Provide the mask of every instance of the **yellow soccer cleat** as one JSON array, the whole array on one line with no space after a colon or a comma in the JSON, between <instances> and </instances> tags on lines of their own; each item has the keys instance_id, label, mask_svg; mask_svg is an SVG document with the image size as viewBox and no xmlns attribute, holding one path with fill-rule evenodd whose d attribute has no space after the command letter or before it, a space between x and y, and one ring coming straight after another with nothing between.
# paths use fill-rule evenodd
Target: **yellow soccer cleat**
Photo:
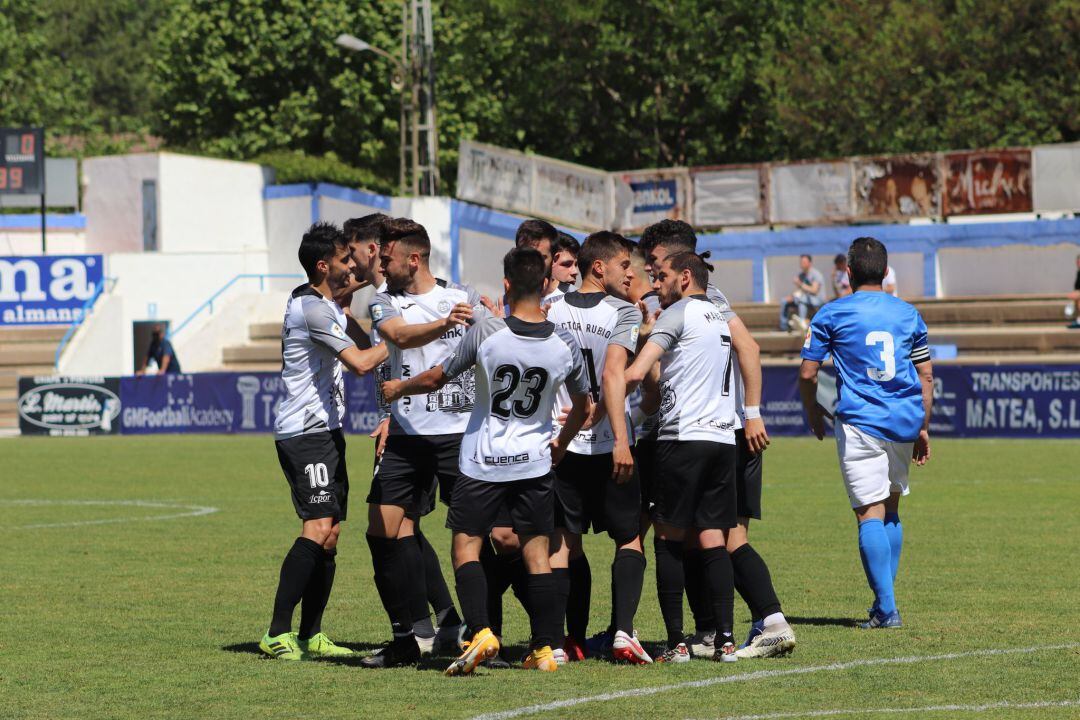
<instances>
[{"instance_id":1,"label":"yellow soccer cleat","mask_svg":"<svg viewBox=\"0 0 1080 720\"><path fill-rule=\"evenodd\" d=\"M312 657L346 657L354 655L353 651L347 648L337 645L332 641L323 633L320 632L306 640L298 640L299 644L303 651Z\"/></svg>"},{"instance_id":2,"label":"yellow soccer cleat","mask_svg":"<svg viewBox=\"0 0 1080 720\"><path fill-rule=\"evenodd\" d=\"M501 646L498 639L489 628L484 628L475 634L471 640L462 644L462 654L445 670L445 675L450 676L471 674L478 664L497 655Z\"/></svg>"},{"instance_id":3,"label":"yellow soccer cleat","mask_svg":"<svg viewBox=\"0 0 1080 720\"><path fill-rule=\"evenodd\" d=\"M533 669L546 672L554 672L558 670L558 665L551 649L550 646L543 646L532 650L526 657L523 665L524 669Z\"/></svg>"},{"instance_id":4,"label":"yellow soccer cleat","mask_svg":"<svg viewBox=\"0 0 1080 720\"><path fill-rule=\"evenodd\" d=\"M299 661L305 659L303 651L300 646L295 632L289 632L273 637L265 634L259 644L260 650L275 659L290 661Z\"/></svg>"}]
</instances>

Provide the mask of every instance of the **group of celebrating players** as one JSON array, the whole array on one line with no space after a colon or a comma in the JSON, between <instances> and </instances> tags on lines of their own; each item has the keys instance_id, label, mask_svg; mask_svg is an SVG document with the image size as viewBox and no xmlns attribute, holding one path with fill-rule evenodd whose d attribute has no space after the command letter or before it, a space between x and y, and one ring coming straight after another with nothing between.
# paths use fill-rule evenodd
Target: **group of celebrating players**
<instances>
[{"instance_id":1,"label":"group of celebrating players","mask_svg":"<svg viewBox=\"0 0 1080 720\"><path fill-rule=\"evenodd\" d=\"M339 528L347 513L343 370L376 374L386 417L378 429L367 528L375 585L391 625L393 640L358 664L372 668L412 665L427 653L454 655L446 674L470 674L477 666L508 667L502 649L502 596L511 588L529 616L531 637L523 666L546 671L593 655L627 663L684 662L698 656L724 662L789 654L797 642L775 592L767 565L748 541L749 520L761 518L762 456L770 441L760 414L762 375L758 345L719 289L709 283L710 267L689 224L667 219L646 228L637 244L611 231L594 232L581 243L542 220L523 221L503 262L504 297L488 299L470 287L435 278L429 267L431 244L424 227L411 220L375 214L336 226L316 222L303 237L298 256L309 278L289 298L282 331L283 377L287 392L276 419L276 446L303 528L282 564L271 624L259 647L272 657L289 660L352 655L321 632L321 618L333 585ZM801 387L812 430L822 438L826 412L815 400L816 371L828 354L833 354L841 387L836 423L841 469L859 524L860 552L875 599L864 627L899 627L893 588L902 539L897 508L912 457L921 464L928 457L929 359L925 326L911 306L879 291L888 258L880 242L860 237L848 252L855 294L837 312L819 312L804 343ZM615 549L611 570L611 615L604 631L588 637L592 576L581 538L590 531L609 534ZM654 660L633 629L647 565L642 544L653 529L657 594L668 639ZM443 577L438 555L419 527L438 499L445 503L460 616ZM351 315L353 292L375 286L369 335ZM734 598L736 589L750 610L752 623L746 643L735 645ZM857 345L868 308L885 319ZM695 633L683 633L683 595L694 617ZM302 605L298 632L291 629L297 604Z\"/></svg>"}]
</instances>

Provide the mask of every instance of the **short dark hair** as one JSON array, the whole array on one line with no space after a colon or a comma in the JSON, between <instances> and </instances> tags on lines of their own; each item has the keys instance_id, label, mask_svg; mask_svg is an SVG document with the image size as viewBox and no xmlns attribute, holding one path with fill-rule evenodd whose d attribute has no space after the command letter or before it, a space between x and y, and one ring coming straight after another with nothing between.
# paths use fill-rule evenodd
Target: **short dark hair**
<instances>
[{"instance_id":1,"label":"short dark hair","mask_svg":"<svg viewBox=\"0 0 1080 720\"><path fill-rule=\"evenodd\" d=\"M418 223L408 218L393 218L385 222L379 245L386 245L392 243L399 243L408 251L418 251L421 255L426 257L430 255L431 245L426 229Z\"/></svg>"},{"instance_id":2,"label":"short dark hair","mask_svg":"<svg viewBox=\"0 0 1080 720\"><path fill-rule=\"evenodd\" d=\"M845 267L847 264L847 256L841 252L834 257L834 265L843 264Z\"/></svg>"},{"instance_id":3,"label":"short dark hair","mask_svg":"<svg viewBox=\"0 0 1080 720\"><path fill-rule=\"evenodd\" d=\"M639 244L646 258L650 255L655 247L662 246L669 248L677 248L691 252L696 251L697 239L692 227L687 223L680 220L664 219L645 228L640 239Z\"/></svg>"},{"instance_id":4,"label":"short dark hair","mask_svg":"<svg viewBox=\"0 0 1080 720\"><path fill-rule=\"evenodd\" d=\"M552 246L551 252L553 259L559 252L565 252L577 257L581 250L581 245L578 240L568 233L558 230L556 239Z\"/></svg>"},{"instance_id":5,"label":"short dark hair","mask_svg":"<svg viewBox=\"0 0 1080 720\"><path fill-rule=\"evenodd\" d=\"M630 253L632 245L627 239L618 233L607 231L598 231L587 236L578 256L578 266L582 278L587 276L593 264L597 259L606 262L622 252Z\"/></svg>"},{"instance_id":6,"label":"short dark hair","mask_svg":"<svg viewBox=\"0 0 1080 720\"><path fill-rule=\"evenodd\" d=\"M365 242L380 243L385 230L385 224L392 219L388 215L381 213L373 213L362 217L346 220L342 228L348 242Z\"/></svg>"},{"instance_id":7,"label":"short dark hair","mask_svg":"<svg viewBox=\"0 0 1080 720\"><path fill-rule=\"evenodd\" d=\"M713 270L713 266L705 261L711 254L707 251L699 256L696 252L682 251L667 256L666 260L675 272L690 271L695 284L704 289L708 286L709 278L709 273Z\"/></svg>"},{"instance_id":8,"label":"short dark hair","mask_svg":"<svg viewBox=\"0 0 1080 720\"><path fill-rule=\"evenodd\" d=\"M314 282L316 271L316 266L319 261L329 260L338 249L346 247L347 243L345 236L341 230L334 224L320 221L315 223L304 233L298 252L298 258L309 279Z\"/></svg>"},{"instance_id":9,"label":"short dark hair","mask_svg":"<svg viewBox=\"0 0 1080 720\"><path fill-rule=\"evenodd\" d=\"M877 239L870 237L861 237L854 239L849 248L847 258L852 278L852 287L856 289L861 286L868 285L881 285L887 272L888 264L888 255L886 247Z\"/></svg>"},{"instance_id":10,"label":"short dark hair","mask_svg":"<svg viewBox=\"0 0 1080 720\"><path fill-rule=\"evenodd\" d=\"M555 227L546 221L535 219L529 219L522 222L517 229L515 237L515 246L519 248L532 247L546 239L550 242L553 250L559 234Z\"/></svg>"},{"instance_id":11,"label":"short dark hair","mask_svg":"<svg viewBox=\"0 0 1080 720\"><path fill-rule=\"evenodd\" d=\"M542 294L547 275L546 263L540 252L533 248L514 248L503 257L504 277L509 281L508 300L515 301L532 296L539 298Z\"/></svg>"},{"instance_id":12,"label":"short dark hair","mask_svg":"<svg viewBox=\"0 0 1080 720\"><path fill-rule=\"evenodd\" d=\"M812 256L804 253L800 255L800 258L806 258L808 261L812 263Z\"/></svg>"}]
</instances>

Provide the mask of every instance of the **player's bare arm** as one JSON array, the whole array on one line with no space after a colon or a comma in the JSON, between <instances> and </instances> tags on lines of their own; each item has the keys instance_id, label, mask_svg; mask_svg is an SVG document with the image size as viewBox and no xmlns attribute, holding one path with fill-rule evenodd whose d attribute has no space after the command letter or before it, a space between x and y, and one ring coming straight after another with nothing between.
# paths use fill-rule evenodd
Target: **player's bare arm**
<instances>
[{"instance_id":1,"label":"player's bare arm","mask_svg":"<svg viewBox=\"0 0 1080 720\"><path fill-rule=\"evenodd\" d=\"M760 348L742 321L737 317L732 317L728 322L734 350L738 358L740 371L744 386L744 404L746 411L744 427L746 439L751 451L756 454L763 452L770 442L764 423L760 416L760 407L762 387L762 376L760 358Z\"/></svg>"},{"instance_id":2,"label":"player's bare arm","mask_svg":"<svg viewBox=\"0 0 1080 720\"><path fill-rule=\"evenodd\" d=\"M919 466L925 465L930 458L929 427L933 402L934 382L933 377L932 364L929 360L915 365L920 380L922 401L925 417L922 428L914 444L913 453L913 461Z\"/></svg>"},{"instance_id":3,"label":"player's bare arm","mask_svg":"<svg viewBox=\"0 0 1080 720\"><path fill-rule=\"evenodd\" d=\"M388 352L384 342L376 346L363 349L355 346L347 348L340 353L338 357L346 368L357 375L363 376L371 372L387 359Z\"/></svg>"},{"instance_id":4,"label":"player's bare arm","mask_svg":"<svg viewBox=\"0 0 1080 720\"><path fill-rule=\"evenodd\" d=\"M447 317L426 323L410 324L400 317L395 317L387 320L378 325L378 331L381 337L402 349L418 348L433 341L457 325L467 325L472 317L472 307L466 303L457 303L451 310Z\"/></svg>"},{"instance_id":5,"label":"player's bare arm","mask_svg":"<svg viewBox=\"0 0 1080 720\"><path fill-rule=\"evenodd\" d=\"M387 380L382 383L382 391L387 402L393 402L407 395L425 394L440 389L449 381L450 377L446 375L441 364L406 380Z\"/></svg>"},{"instance_id":6,"label":"player's bare arm","mask_svg":"<svg viewBox=\"0 0 1080 720\"><path fill-rule=\"evenodd\" d=\"M819 440L823 440L825 433L824 418L829 415L817 401L818 372L821 366L821 362L804 359L801 364L799 378L799 388L800 394L809 425L813 433Z\"/></svg>"},{"instance_id":7,"label":"player's bare arm","mask_svg":"<svg viewBox=\"0 0 1080 720\"><path fill-rule=\"evenodd\" d=\"M354 280L356 279L350 281L348 285L335 291L333 294L334 300L341 300L345 298L351 299L351 297L355 292L368 286L372 283L366 280Z\"/></svg>"},{"instance_id":8,"label":"player's bare arm","mask_svg":"<svg viewBox=\"0 0 1080 720\"><path fill-rule=\"evenodd\" d=\"M559 435L551 442L552 464L556 465L562 460L571 441L582 428L588 414L589 398L588 394L570 394L571 406Z\"/></svg>"},{"instance_id":9,"label":"player's bare arm","mask_svg":"<svg viewBox=\"0 0 1080 720\"><path fill-rule=\"evenodd\" d=\"M632 392L645 378L661 358L664 351L659 345L653 342L646 342L637 355L634 362L625 370L626 392Z\"/></svg>"},{"instance_id":10,"label":"player's bare arm","mask_svg":"<svg viewBox=\"0 0 1080 720\"><path fill-rule=\"evenodd\" d=\"M615 344L608 344L602 376L602 404L608 416L614 438L613 457L613 476L618 484L626 483L632 475L634 461L630 449L629 438L625 415L626 387L625 371L629 361L629 354L625 347Z\"/></svg>"}]
</instances>

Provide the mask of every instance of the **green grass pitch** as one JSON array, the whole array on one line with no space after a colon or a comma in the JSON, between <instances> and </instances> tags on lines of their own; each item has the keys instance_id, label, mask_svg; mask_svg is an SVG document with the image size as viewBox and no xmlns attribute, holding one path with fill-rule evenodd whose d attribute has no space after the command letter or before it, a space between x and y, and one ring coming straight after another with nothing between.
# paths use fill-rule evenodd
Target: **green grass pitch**
<instances>
[{"instance_id":1,"label":"green grass pitch","mask_svg":"<svg viewBox=\"0 0 1080 720\"><path fill-rule=\"evenodd\" d=\"M565 718L717 718L752 715L806 717L813 711L951 706L943 711L915 710L911 717L1080 718L1080 476L1080 442L936 441L931 465L913 472L912 493L901 508L906 542L897 593L906 628L896 631L861 632L851 627L870 602L856 548L856 528L838 476L834 445L807 439L777 439L765 457L765 520L752 526L751 539L768 563L800 644L791 658L723 664L700 661L678 666L621 667L595 660L566 667L553 675L514 670L481 672L473 678L444 678L441 660L416 669L369 671L343 662L280 663L259 656L255 644L267 627L280 561L299 529L270 437L166 437L0 440L0 629L0 711L14 718L466 718L538 704L731 676L728 681L586 702L523 715ZM357 648L370 649L388 638L388 625L373 586L364 532L372 441L357 436L349 441L353 518L343 527L336 585L323 624L331 637ZM594 575L592 631L600 628L609 614L608 568L612 543L596 535L586 540ZM636 626L646 642L663 639L653 576L651 562ZM507 640L521 644L528 630L524 613L507 594ZM444 507L423 522L436 549L449 551ZM191 512L161 505L214 507L214 513L153 521L150 517ZM744 634L749 614L737 598L737 631ZM1069 646L1000 655L982 651ZM913 662L869 664L870 660L906 657ZM746 678L748 672L801 670ZM866 713L842 717L893 717L889 714Z\"/></svg>"}]
</instances>

